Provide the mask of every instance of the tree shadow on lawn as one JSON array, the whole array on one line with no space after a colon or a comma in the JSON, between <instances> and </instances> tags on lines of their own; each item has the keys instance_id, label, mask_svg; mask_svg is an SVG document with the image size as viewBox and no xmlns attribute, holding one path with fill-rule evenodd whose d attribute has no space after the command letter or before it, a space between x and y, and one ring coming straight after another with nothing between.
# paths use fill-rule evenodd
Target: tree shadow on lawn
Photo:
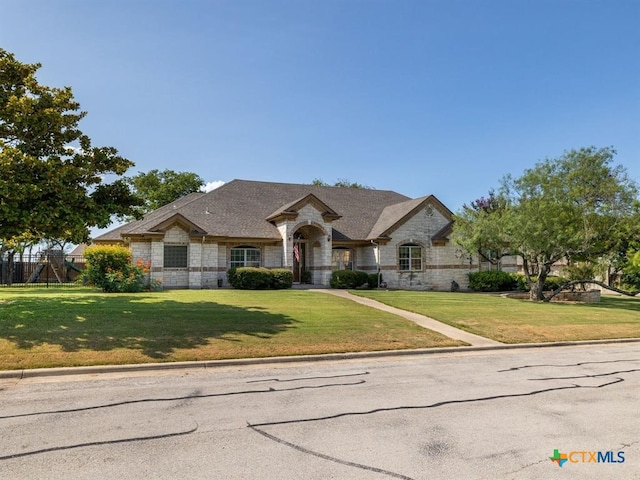
<instances>
[{"instance_id":1,"label":"tree shadow on lawn","mask_svg":"<svg viewBox=\"0 0 640 480\"><path fill-rule=\"evenodd\" d=\"M155 359L164 359L178 349L190 349L207 345L214 339L229 341L241 341L235 336L246 335L267 339L291 328L299 321L284 315L271 313L260 307L248 307L244 308L208 301L190 302L186 303L152 297L143 294L121 295L112 296L28 297L14 298L0 306L0 337L14 343L19 349L28 350L44 345L58 345L65 352L77 352L83 350L106 351L117 349L135 350Z\"/></svg>"},{"instance_id":2,"label":"tree shadow on lawn","mask_svg":"<svg viewBox=\"0 0 640 480\"><path fill-rule=\"evenodd\" d=\"M602 296L600 302L579 304L589 308L602 308L616 310L628 310L635 311L640 313L640 298L635 297Z\"/></svg>"}]
</instances>

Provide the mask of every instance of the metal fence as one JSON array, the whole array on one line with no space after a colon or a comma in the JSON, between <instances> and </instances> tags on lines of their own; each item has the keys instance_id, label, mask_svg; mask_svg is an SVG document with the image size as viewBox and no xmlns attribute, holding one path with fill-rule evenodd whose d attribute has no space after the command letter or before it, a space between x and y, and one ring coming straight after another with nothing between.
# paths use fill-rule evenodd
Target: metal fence
<instances>
[{"instance_id":1,"label":"metal fence","mask_svg":"<svg viewBox=\"0 0 640 480\"><path fill-rule=\"evenodd\" d=\"M61 250L46 250L37 254L29 255L15 254L11 256L6 255L0 258L0 286L22 286L26 287L33 286L68 286L78 284L79 277L85 266L85 259L81 256L64 254Z\"/></svg>"}]
</instances>

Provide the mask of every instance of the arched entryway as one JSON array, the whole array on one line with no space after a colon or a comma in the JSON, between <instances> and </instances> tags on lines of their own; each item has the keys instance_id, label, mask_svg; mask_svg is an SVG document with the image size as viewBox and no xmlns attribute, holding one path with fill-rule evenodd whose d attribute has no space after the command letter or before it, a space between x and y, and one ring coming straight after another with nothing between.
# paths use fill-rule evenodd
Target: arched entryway
<instances>
[{"instance_id":1,"label":"arched entryway","mask_svg":"<svg viewBox=\"0 0 640 480\"><path fill-rule=\"evenodd\" d=\"M292 251L293 255L292 263L293 267L293 279L294 283L301 283L304 281L308 281L306 277L309 276L305 273L307 270L307 239L301 231L299 231L294 234L293 241L293 247Z\"/></svg>"},{"instance_id":2,"label":"arched entryway","mask_svg":"<svg viewBox=\"0 0 640 480\"><path fill-rule=\"evenodd\" d=\"M294 283L318 283L321 281L322 269L325 267L330 268L330 264L324 257L326 252L330 252L331 244L330 236L326 234L324 230L318 226L311 223L300 226L294 233L292 237L292 247L290 261L292 267Z\"/></svg>"}]
</instances>

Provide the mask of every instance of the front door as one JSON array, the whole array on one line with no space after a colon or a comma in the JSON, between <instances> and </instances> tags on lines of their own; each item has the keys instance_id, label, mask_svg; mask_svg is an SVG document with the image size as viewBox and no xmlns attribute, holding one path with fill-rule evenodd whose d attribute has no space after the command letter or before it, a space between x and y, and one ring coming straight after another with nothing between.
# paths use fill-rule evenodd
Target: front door
<instances>
[{"instance_id":1,"label":"front door","mask_svg":"<svg viewBox=\"0 0 640 480\"><path fill-rule=\"evenodd\" d=\"M295 239L293 247L293 281L300 284L302 277L302 273L306 268L306 242Z\"/></svg>"}]
</instances>

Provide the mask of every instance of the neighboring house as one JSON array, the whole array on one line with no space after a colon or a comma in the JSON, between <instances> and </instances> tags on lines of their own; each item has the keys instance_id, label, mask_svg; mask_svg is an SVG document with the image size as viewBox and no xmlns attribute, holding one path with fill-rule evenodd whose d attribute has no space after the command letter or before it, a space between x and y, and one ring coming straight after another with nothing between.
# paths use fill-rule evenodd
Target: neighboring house
<instances>
[{"instance_id":1,"label":"neighboring house","mask_svg":"<svg viewBox=\"0 0 640 480\"><path fill-rule=\"evenodd\" d=\"M449 240L452 227L452 212L432 195L413 200L393 191L235 180L207 193L193 193L146 215L143 219L126 224L96 238L94 244L123 243L130 246L135 260L151 262L151 278L160 279L167 288L212 288L228 285L226 275L229 268L245 266L292 269L295 283L300 281L304 271L310 272L311 283L329 286L332 270L351 269L374 273L380 270L383 282L392 288L408 288L428 290L449 290L455 280L463 290L468 284L467 273L479 270L471 259Z\"/></svg>"}]
</instances>

